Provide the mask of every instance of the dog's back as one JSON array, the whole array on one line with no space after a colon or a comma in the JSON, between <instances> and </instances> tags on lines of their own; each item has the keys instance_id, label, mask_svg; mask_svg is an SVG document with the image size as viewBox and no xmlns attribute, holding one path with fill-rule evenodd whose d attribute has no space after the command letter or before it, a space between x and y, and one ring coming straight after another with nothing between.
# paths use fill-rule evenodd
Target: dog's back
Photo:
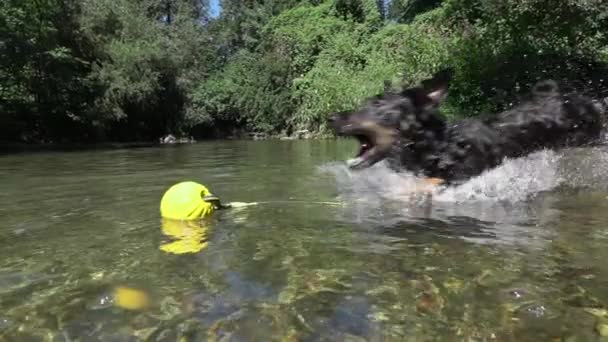
<instances>
[{"instance_id":1,"label":"dog's back","mask_svg":"<svg viewBox=\"0 0 608 342\"><path fill-rule=\"evenodd\" d=\"M557 83L551 80L538 82L533 88L531 99L510 110L503 112L489 123L505 141L503 152L506 157L518 157L536 150L544 148L559 148L569 146L581 146L597 141L601 136L604 120L603 115L597 108L590 99L576 94L564 94L560 93Z\"/></svg>"},{"instance_id":2,"label":"dog's back","mask_svg":"<svg viewBox=\"0 0 608 342\"><path fill-rule=\"evenodd\" d=\"M499 114L490 120L464 119L448 126L446 137L446 141L442 148L434 154L436 161L432 166L423 167L426 175L442 178L449 182L461 182L499 165L506 158L517 158L541 149L556 149L568 146L581 146L599 141L603 131L604 115L590 99L576 94L561 94L555 81L548 80L537 83L532 90L531 98L517 106Z\"/></svg>"}]
</instances>

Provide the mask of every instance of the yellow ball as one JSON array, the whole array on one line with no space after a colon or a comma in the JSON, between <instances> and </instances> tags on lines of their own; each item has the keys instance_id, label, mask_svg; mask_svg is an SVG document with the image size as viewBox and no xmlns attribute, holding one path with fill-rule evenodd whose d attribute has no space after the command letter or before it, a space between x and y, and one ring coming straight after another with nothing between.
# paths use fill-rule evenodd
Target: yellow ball
<instances>
[{"instance_id":1,"label":"yellow ball","mask_svg":"<svg viewBox=\"0 0 608 342\"><path fill-rule=\"evenodd\" d=\"M165 218L179 220L196 220L211 214L215 208L213 204L203 200L203 197L212 196L209 190L204 186L196 182L186 181L174 185L166 191L161 200L160 207L161 216Z\"/></svg>"}]
</instances>

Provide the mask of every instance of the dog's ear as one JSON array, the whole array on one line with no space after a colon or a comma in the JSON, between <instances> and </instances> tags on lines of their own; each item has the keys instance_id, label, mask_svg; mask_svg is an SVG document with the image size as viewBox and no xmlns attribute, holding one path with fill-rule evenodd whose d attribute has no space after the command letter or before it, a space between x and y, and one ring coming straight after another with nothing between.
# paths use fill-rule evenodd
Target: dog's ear
<instances>
[{"instance_id":1,"label":"dog's ear","mask_svg":"<svg viewBox=\"0 0 608 342\"><path fill-rule=\"evenodd\" d=\"M422 83L422 88L426 91L426 96L432 100L436 104L443 102L447 96L448 87L451 80L454 72L453 68L446 68L436 73L431 79L424 80L420 83Z\"/></svg>"},{"instance_id":2,"label":"dog's ear","mask_svg":"<svg viewBox=\"0 0 608 342\"><path fill-rule=\"evenodd\" d=\"M405 97L409 99L416 109L420 110L424 110L430 107L434 106L435 103L433 99L429 97L427 92L424 88L416 87L414 88L410 88L403 90L401 94Z\"/></svg>"}]
</instances>

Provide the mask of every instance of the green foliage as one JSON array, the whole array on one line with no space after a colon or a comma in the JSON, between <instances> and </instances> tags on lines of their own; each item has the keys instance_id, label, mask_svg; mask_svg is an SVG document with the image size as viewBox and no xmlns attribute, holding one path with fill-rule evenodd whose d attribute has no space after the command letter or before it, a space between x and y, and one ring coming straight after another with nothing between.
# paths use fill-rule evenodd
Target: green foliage
<instances>
[{"instance_id":1,"label":"green foliage","mask_svg":"<svg viewBox=\"0 0 608 342\"><path fill-rule=\"evenodd\" d=\"M332 37L340 32L349 30L352 24L338 19L334 16L331 2L327 2L317 6L300 6L285 12L271 20L263 30L265 38L263 47L268 50L273 49L291 60L291 68L294 74L302 74L310 70L313 66L319 53L327 48L328 42Z\"/></svg>"},{"instance_id":2,"label":"green foliage","mask_svg":"<svg viewBox=\"0 0 608 342\"><path fill-rule=\"evenodd\" d=\"M570 83L586 83L598 79L597 74L606 68L606 60L602 55L608 46L608 5L598 1L596 7L593 1L575 0L557 2L549 0L497 0L485 1L471 0L465 1L449 0L444 7L454 29L464 33L453 51L452 64L457 68L457 78L451 93L450 101L455 107L468 108L468 115L483 111L496 111L508 106L519 93L527 91L534 82L542 78L558 78ZM595 91L606 89L603 85L597 83Z\"/></svg>"},{"instance_id":3,"label":"green foliage","mask_svg":"<svg viewBox=\"0 0 608 342\"><path fill-rule=\"evenodd\" d=\"M314 68L294 82L294 95L300 104L294 121L298 127L317 130L321 128L328 113L355 108L363 98L377 94L382 90L384 80L398 81L402 83L412 83L430 74L446 62L450 40L442 31L431 26L427 20L420 20L410 25L392 24L373 34L363 25L353 27L350 32L344 31L333 36L328 46L319 56Z\"/></svg>"},{"instance_id":4,"label":"green foliage","mask_svg":"<svg viewBox=\"0 0 608 342\"><path fill-rule=\"evenodd\" d=\"M218 110L208 107L205 116L210 123L216 118L227 119L226 110L231 113L233 120L246 123L247 128L268 131L302 129L322 130L327 113L355 108L363 99L381 91L384 79L410 86L445 66L455 66L456 74L450 97L443 111L450 117L476 114L480 112L497 110L508 105L534 81L541 77L558 77L572 79L581 76L581 67L599 59L606 50L601 9L582 6L574 2L563 7L550 5L550 0L508 1L445 1L417 1L403 2L402 16L397 18L398 2L393 2L388 15L406 23L383 23L377 2L345 1L325 1L317 5L303 4L274 17L265 25L254 52L258 56L243 63L243 59L234 59L210 81L202 83L201 90ZM271 51L285 76L279 88L271 86L262 74L269 71L262 58ZM243 82L259 91L246 91ZM273 105L265 108L259 105L260 101ZM270 110L274 105L288 110ZM559 71L560 64L571 72ZM238 76L249 80L239 82ZM559 23L566 21L566 27ZM280 91L280 96L272 95Z\"/></svg>"},{"instance_id":5,"label":"green foliage","mask_svg":"<svg viewBox=\"0 0 608 342\"><path fill-rule=\"evenodd\" d=\"M171 12L165 15L165 21L157 20L162 15L152 10L148 3L123 0L85 0L81 25L85 33L97 48L97 59L103 61L94 68L91 75L103 88L96 102L95 110L100 113L107 126L126 128L126 133L119 132L117 137L127 134L141 134L141 138L148 139L168 133L177 133L181 131L185 104L198 77L202 77L207 71L204 61L212 59L203 48L209 41L202 28L196 24L199 9L188 2L172 1ZM149 17L139 14L152 12ZM129 133L128 129L136 132Z\"/></svg>"},{"instance_id":6,"label":"green foliage","mask_svg":"<svg viewBox=\"0 0 608 342\"><path fill-rule=\"evenodd\" d=\"M0 122L5 140L40 140L57 135L66 128L73 137L80 127L80 114L86 110L91 98L91 84L86 76L90 66L81 47L73 14L79 9L59 0L29 1L8 0L0 3L0 29L3 38L0 42Z\"/></svg>"},{"instance_id":7,"label":"green foliage","mask_svg":"<svg viewBox=\"0 0 608 342\"><path fill-rule=\"evenodd\" d=\"M509 107L536 79L553 77L597 97L606 97L608 66L608 2L597 0L362 0L223 0L221 16L213 19L207 16L207 0L6 0L0 3L0 125L5 140L22 141L152 140L169 133L211 136L213 132L237 129L275 133L305 129L322 131L327 114L356 107L363 99L381 91L385 79L401 85L411 85L448 65L457 71L444 111L450 117L473 115Z\"/></svg>"},{"instance_id":8,"label":"green foliage","mask_svg":"<svg viewBox=\"0 0 608 342\"><path fill-rule=\"evenodd\" d=\"M402 23L409 23L415 19L417 15L422 14L439 6L444 0L391 0L387 9L387 17L392 20Z\"/></svg>"},{"instance_id":9,"label":"green foliage","mask_svg":"<svg viewBox=\"0 0 608 342\"><path fill-rule=\"evenodd\" d=\"M288 63L278 55L270 53L260 54L243 51L232 59L223 70L212 75L203 83L202 83L193 97L193 107L188 113L189 122L193 125L201 125L212 126L215 121L224 122L231 122L238 126L257 131L271 131L283 128L285 124L285 119L291 112L289 86L286 79Z\"/></svg>"}]
</instances>

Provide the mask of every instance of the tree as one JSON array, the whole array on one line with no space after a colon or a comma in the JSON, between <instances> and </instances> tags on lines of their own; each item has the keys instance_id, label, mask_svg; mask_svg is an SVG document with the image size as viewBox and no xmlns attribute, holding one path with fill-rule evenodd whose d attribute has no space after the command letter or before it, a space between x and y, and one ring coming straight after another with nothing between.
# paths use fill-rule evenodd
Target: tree
<instances>
[{"instance_id":1,"label":"tree","mask_svg":"<svg viewBox=\"0 0 608 342\"><path fill-rule=\"evenodd\" d=\"M94 86L87 77L90 67L90 62L86 50L89 46L87 41L78 35L76 20L79 9L74 3L63 0L32 0L24 1L8 0L0 4L0 29L6 38L0 46L0 93L2 100L3 121L7 136L11 139L33 140L52 139L69 136L74 137L78 135L82 126L82 114L91 103Z\"/></svg>"}]
</instances>

